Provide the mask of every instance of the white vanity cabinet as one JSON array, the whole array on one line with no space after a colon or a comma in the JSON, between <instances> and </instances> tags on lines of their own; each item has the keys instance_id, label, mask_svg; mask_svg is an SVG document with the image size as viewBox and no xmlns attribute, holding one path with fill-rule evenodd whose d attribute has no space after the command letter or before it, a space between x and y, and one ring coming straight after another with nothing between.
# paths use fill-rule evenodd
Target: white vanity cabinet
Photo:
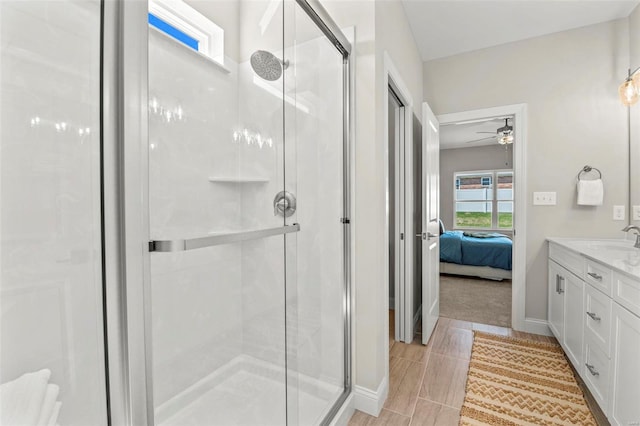
<instances>
[{"instance_id":1,"label":"white vanity cabinet","mask_svg":"<svg viewBox=\"0 0 640 426\"><path fill-rule=\"evenodd\" d=\"M601 241L593 244L585 240L549 239L548 323L551 330L560 343L572 364L587 386L612 425L640 425L640 265L640 251L620 250L618 242L608 244L619 248L607 257L606 244Z\"/></svg>"},{"instance_id":2,"label":"white vanity cabinet","mask_svg":"<svg viewBox=\"0 0 640 426\"><path fill-rule=\"evenodd\" d=\"M611 364L612 376L612 382L611 386L612 396L609 413L609 419L612 424L623 425L640 425L640 318L618 304L614 302L612 325L613 344Z\"/></svg>"},{"instance_id":3,"label":"white vanity cabinet","mask_svg":"<svg viewBox=\"0 0 640 426\"><path fill-rule=\"evenodd\" d=\"M549 304L548 319L550 327L573 364L577 366L582 364L583 354L583 340L584 332L583 328L584 318L584 281L564 267L557 263L553 258L549 260Z\"/></svg>"},{"instance_id":4,"label":"white vanity cabinet","mask_svg":"<svg viewBox=\"0 0 640 426\"><path fill-rule=\"evenodd\" d=\"M548 299L548 324L556 338L560 341L564 335L564 292L562 279L565 269L555 262L550 259L549 264L549 276L548 280L549 284Z\"/></svg>"}]
</instances>

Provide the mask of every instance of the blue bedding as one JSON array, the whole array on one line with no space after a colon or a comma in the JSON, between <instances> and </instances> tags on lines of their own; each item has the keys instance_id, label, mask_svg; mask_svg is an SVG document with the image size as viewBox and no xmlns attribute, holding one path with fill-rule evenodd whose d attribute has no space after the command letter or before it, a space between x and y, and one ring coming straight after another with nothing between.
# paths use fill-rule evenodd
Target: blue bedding
<instances>
[{"instance_id":1,"label":"blue bedding","mask_svg":"<svg viewBox=\"0 0 640 426\"><path fill-rule=\"evenodd\" d=\"M499 236L478 238L464 235L462 231L446 231L440 237L440 261L445 262L467 265L480 266L488 266L508 270L512 270L512 241L506 236Z\"/></svg>"}]
</instances>

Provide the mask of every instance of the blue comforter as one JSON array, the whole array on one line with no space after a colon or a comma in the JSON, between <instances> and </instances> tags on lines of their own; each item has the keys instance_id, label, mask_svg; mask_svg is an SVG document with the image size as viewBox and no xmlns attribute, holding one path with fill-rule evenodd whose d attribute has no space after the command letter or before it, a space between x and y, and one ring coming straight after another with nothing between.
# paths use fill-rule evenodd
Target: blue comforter
<instances>
[{"instance_id":1,"label":"blue comforter","mask_svg":"<svg viewBox=\"0 0 640 426\"><path fill-rule=\"evenodd\" d=\"M502 236L478 238L463 235L463 231L446 231L440 237L440 260L444 262L477 266L489 266L508 270L512 270L512 241L506 236Z\"/></svg>"}]
</instances>

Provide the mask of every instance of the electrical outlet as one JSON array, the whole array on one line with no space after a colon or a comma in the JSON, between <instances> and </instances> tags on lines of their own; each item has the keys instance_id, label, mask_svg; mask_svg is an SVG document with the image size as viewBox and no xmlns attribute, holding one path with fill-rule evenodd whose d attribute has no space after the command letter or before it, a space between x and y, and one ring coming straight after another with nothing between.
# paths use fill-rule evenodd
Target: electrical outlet
<instances>
[{"instance_id":1,"label":"electrical outlet","mask_svg":"<svg viewBox=\"0 0 640 426\"><path fill-rule=\"evenodd\" d=\"M636 221L640 221L640 205L634 205L632 208L632 220Z\"/></svg>"},{"instance_id":2,"label":"electrical outlet","mask_svg":"<svg viewBox=\"0 0 640 426\"><path fill-rule=\"evenodd\" d=\"M533 205L556 205L556 192L533 192Z\"/></svg>"},{"instance_id":3,"label":"electrical outlet","mask_svg":"<svg viewBox=\"0 0 640 426\"><path fill-rule=\"evenodd\" d=\"M625 206L623 205L614 205L613 208L613 220L620 221L626 220L625 219Z\"/></svg>"}]
</instances>

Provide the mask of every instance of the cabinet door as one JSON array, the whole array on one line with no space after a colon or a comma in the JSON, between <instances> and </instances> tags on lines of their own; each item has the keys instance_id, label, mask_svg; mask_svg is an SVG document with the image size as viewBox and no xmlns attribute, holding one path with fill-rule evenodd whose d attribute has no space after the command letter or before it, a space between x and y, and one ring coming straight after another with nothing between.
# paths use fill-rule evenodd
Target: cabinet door
<instances>
[{"instance_id":1,"label":"cabinet door","mask_svg":"<svg viewBox=\"0 0 640 426\"><path fill-rule=\"evenodd\" d=\"M614 302L613 309L613 339L612 362L613 371L612 378L612 395L609 413L611 423L618 425L635 425L640 424L640 391L638 387L640 380L640 318L634 315Z\"/></svg>"},{"instance_id":2,"label":"cabinet door","mask_svg":"<svg viewBox=\"0 0 640 426\"><path fill-rule=\"evenodd\" d=\"M562 342L566 353L576 369L580 371L582 365L583 355L583 337L584 333L583 329L585 316L584 305L584 290L585 282L572 274L566 271L562 274L564 278L559 285L564 292L564 334Z\"/></svg>"},{"instance_id":3,"label":"cabinet door","mask_svg":"<svg viewBox=\"0 0 640 426\"><path fill-rule=\"evenodd\" d=\"M548 317L549 325L553 333L559 342L563 342L564 324L564 295L562 287L564 284L564 275L567 275L564 271L558 264L551 260L549 260L548 290L549 294L548 307Z\"/></svg>"}]
</instances>

